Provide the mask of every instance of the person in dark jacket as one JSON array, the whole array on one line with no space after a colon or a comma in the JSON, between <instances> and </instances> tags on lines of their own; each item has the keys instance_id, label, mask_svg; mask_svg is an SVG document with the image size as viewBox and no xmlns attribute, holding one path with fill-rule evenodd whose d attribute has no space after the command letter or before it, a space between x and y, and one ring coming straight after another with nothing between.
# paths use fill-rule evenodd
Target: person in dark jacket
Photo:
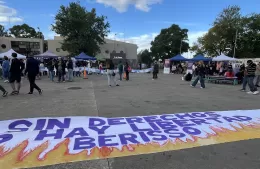
<instances>
[{"instance_id":1,"label":"person in dark jacket","mask_svg":"<svg viewBox=\"0 0 260 169\"><path fill-rule=\"evenodd\" d=\"M155 61L153 69L153 80L158 78L159 69L159 65L158 65L157 61Z\"/></svg>"},{"instance_id":2,"label":"person in dark jacket","mask_svg":"<svg viewBox=\"0 0 260 169\"><path fill-rule=\"evenodd\" d=\"M53 58L51 58L48 63L47 65L49 73L49 77L52 82L54 81L54 75L55 77L54 73L54 69L55 61L54 63Z\"/></svg>"},{"instance_id":3,"label":"person in dark jacket","mask_svg":"<svg viewBox=\"0 0 260 169\"><path fill-rule=\"evenodd\" d=\"M68 74L68 78L69 82L72 82L73 80L73 62L71 58L70 58L67 63Z\"/></svg>"},{"instance_id":4,"label":"person in dark jacket","mask_svg":"<svg viewBox=\"0 0 260 169\"><path fill-rule=\"evenodd\" d=\"M122 81L123 67L123 65L121 61L120 61L118 65L119 77L120 81Z\"/></svg>"},{"instance_id":5,"label":"person in dark jacket","mask_svg":"<svg viewBox=\"0 0 260 169\"><path fill-rule=\"evenodd\" d=\"M198 81L200 81L201 87L202 88L204 89L205 88L205 84L204 80L205 76L205 67L203 61L200 61L198 66L197 68L198 72L198 76L197 77L194 81L191 86L194 87L197 85Z\"/></svg>"},{"instance_id":6,"label":"person in dark jacket","mask_svg":"<svg viewBox=\"0 0 260 169\"><path fill-rule=\"evenodd\" d=\"M42 94L42 91L35 83L36 76L39 74L39 65L37 60L32 57L27 58L26 67L25 74L29 73L28 74L28 78L30 83L30 92L27 94L33 94L34 87L37 91L38 89L39 94Z\"/></svg>"},{"instance_id":7,"label":"person in dark jacket","mask_svg":"<svg viewBox=\"0 0 260 169\"><path fill-rule=\"evenodd\" d=\"M252 60L248 60L247 62L246 73L247 77L248 85L250 89L250 91L246 93L250 94L254 94L255 95L259 93L259 91L257 91L257 87L254 85L254 81L256 69L256 65L255 62L254 64Z\"/></svg>"},{"instance_id":8,"label":"person in dark jacket","mask_svg":"<svg viewBox=\"0 0 260 169\"><path fill-rule=\"evenodd\" d=\"M57 65L58 77L58 82L61 82L61 79L64 83L65 82L65 78L64 75L66 74L65 69L66 65L65 64L61 57L59 57Z\"/></svg>"},{"instance_id":9,"label":"person in dark jacket","mask_svg":"<svg viewBox=\"0 0 260 169\"><path fill-rule=\"evenodd\" d=\"M21 86L21 72L23 71L21 62L18 58L17 60L17 55L16 53L12 53L12 56L13 58L11 62L10 72L9 70L10 76L9 81L11 86L13 90L11 94L11 95L15 95L19 94L19 93ZM15 81L17 84L17 90L15 86L15 85Z\"/></svg>"}]
</instances>

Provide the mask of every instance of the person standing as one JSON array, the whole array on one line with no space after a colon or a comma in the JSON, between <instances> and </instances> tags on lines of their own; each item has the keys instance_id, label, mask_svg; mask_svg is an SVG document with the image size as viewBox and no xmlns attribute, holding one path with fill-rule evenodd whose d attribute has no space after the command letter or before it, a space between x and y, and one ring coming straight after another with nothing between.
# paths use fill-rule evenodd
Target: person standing
<instances>
[{"instance_id":1,"label":"person standing","mask_svg":"<svg viewBox=\"0 0 260 169\"><path fill-rule=\"evenodd\" d=\"M9 77L10 63L7 56L4 56L4 60L2 66L3 74L4 82L7 83L9 82L8 78L9 80Z\"/></svg>"},{"instance_id":2,"label":"person standing","mask_svg":"<svg viewBox=\"0 0 260 169\"><path fill-rule=\"evenodd\" d=\"M21 86L21 72L23 71L22 67L21 62L18 58L17 60L17 55L16 53L12 53L12 56L13 58L11 62L11 65L9 73L10 73L10 77L9 81L13 90L11 94L11 95L15 95L19 94L19 93ZM17 83L17 87L16 89L15 82Z\"/></svg>"},{"instance_id":3,"label":"person standing","mask_svg":"<svg viewBox=\"0 0 260 169\"><path fill-rule=\"evenodd\" d=\"M70 58L67 63L68 75L68 81L71 82L73 81L73 62L71 58Z\"/></svg>"},{"instance_id":4,"label":"person standing","mask_svg":"<svg viewBox=\"0 0 260 169\"><path fill-rule=\"evenodd\" d=\"M197 77L192 84L191 87L195 87L197 85L198 81L200 81L201 87L203 90L205 87L204 79L205 75L205 67L203 61L200 61L197 67L198 72L198 76Z\"/></svg>"},{"instance_id":5,"label":"person standing","mask_svg":"<svg viewBox=\"0 0 260 169\"><path fill-rule=\"evenodd\" d=\"M119 73L120 81L122 81L123 67L122 61L120 61L118 65L118 69Z\"/></svg>"},{"instance_id":6,"label":"person standing","mask_svg":"<svg viewBox=\"0 0 260 169\"><path fill-rule=\"evenodd\" d=\"M159 65L158 65L157 61L155 61L153 69L153 80L158 78L159 69Z\"/></svg>"},{"instance_id":7,"label":"person standing","mask_svg":"<svg viewBox=\"0 0 260 169\"><path fill-rule=\"evenodd\" d=\"M128 62L126 62L124 69L124 70L126 74L126 81L129 81L129 72L130 68L128 64Z\"/></svg>"},{"instance_id":8,"label":"person standing","mask_svg":"<svg viewBox=\"0 0 260 169\"><path fill-rule=\"evenodd\" d=\"M260 79L260 62L259 62L256 67L256 72L255 73L256 77L256 81L255 85L256 87L260 87L259 85Z\"/></svg>"},{"instance_id":9,"label":"person standing","mask_svg":"<svg viewBox=\"0 0 260 169\"><path fill-rule=\"evenodd\" d=\"M27 94L33 94L33 90L35 89L38 90L38 91L40 95L42 94L42 90L35 84L36 77L39 73L39 65L37 60L32 57L29 57L27 60L25 74L29 73L28 74L28 78L30 83L30 92Z\"/></svg>"},{"instance_id":10,"label":"person standing","mask_svg":"<svg viewBox=\"0 0 260 169\"><path fill-rule=\"evenodd\" d=\"M250 94L254 94L255 95L259 93L259 91L257 91L257 87L254 85L254 81L256 69L256 65L255 62L254 64L252 60L248 60L247 63L248 66L246 67L246 71L248 79L248 83L250 90L250 91L246 93Z\"/></svg>"},{"instance_id":11,"label":"person standing","mask_svg":"<svg viewBox=\"0 0 260 169\"><path fill-rule=\"evenodd\" d=\"M113 79L114 85L119 86L119 85L116 80L116 76L115 72L114 68L115 70L114 62L113 64L112 60L108 60L106 66L107 70L108 84L110 88L111 86L111 79L112 81Z\"/></svg>"},{"instance_id":12,"label":"person standing","mask_svg":"<svg viewBox=\"0 0 260 169\"><path fill-rule=\"evenodd\" d=\"M54 63L53 58L50 58L49 63L48 61L48 65L49 77L52 82L54 82L54 69L55 61Z\"/></svg>"},{"instance_id":13,"label":"person standing","mask_svg":"<svg viewBox=\"0 0 260 169\"><path fill-rule=\"evenodd\" d=\"M63 65L65 65L61 57L58 58L58 65L57 66L58 70L57 68L58 74L58 82L61 82L61 79L64 83L65 81L65 76L64 78L65 70L65 66Z\"/></svg>"}]
</instances>

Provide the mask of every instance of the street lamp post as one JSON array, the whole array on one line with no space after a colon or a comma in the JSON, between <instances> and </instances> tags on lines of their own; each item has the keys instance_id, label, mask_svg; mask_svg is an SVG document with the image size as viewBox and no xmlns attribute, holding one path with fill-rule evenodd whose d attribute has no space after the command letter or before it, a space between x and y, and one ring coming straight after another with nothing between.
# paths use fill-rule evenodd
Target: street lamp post
<instances>
[{"instance_id":1,"label":"street lamp post","mask_svg":"<svg viewBox=\"0 0 260 169\"><path fill-rule=\"evenodd\" d=\"M238 29L236 29L236 33L235 40L234 48L233 59L235 57L236 51L237 39L238 33Z\"/></svg>"}]
</instances>

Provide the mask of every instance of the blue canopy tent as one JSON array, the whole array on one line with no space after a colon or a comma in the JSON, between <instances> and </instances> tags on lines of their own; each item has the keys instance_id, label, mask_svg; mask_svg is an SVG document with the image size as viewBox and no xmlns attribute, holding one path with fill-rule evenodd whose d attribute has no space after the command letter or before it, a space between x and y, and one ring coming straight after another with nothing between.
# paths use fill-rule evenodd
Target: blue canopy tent
<instances>
[{"instance_id":1,"label":"blue canopy tent","mask_svg":"<svg viewBox=\"0 0 260 169\"><path fill-rule=\"evenodd\" d=\"M75 57L75 59L80 60L96 60L96 58L92 57L91 57L87 55L83 52L82 53Z\"/></svg>"},{"instance_id":2,"label":"blue canopy tent","mask_svg":"<svg viewBox=\"0 0 260 169\"><path fill-rule=\"evenodd\" d=\"M212 61L212 58L207 58L202 55L198 55L193 58L189 60L191 61Z\"/></svg>"},{"instance_id":3,"label":"blue canopy tent","mask_svg":"<svg viewBox=\"0 0 260 169\"><path fill-rule=\"evenodd\" d=\"M170 57L170 61L188 61L190 60L180 55L177 55L175 56L171 58Z\"/></svg>"}]
</instances>

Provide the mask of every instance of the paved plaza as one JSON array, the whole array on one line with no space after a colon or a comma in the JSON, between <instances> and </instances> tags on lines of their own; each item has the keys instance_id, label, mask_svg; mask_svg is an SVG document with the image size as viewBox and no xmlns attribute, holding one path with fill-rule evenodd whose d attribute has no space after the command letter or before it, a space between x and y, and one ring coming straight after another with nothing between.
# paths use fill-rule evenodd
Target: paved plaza
<instances>
[{"instance_id":1,"label":"paved plaza","mask_svg":"<svg viewBox=\"0 0 260 169\"><path fill-rule=\"evenodd\" d=\"M188 82L181 81L181 75L167 75L159 74L159 79L153 81L150 74L130 74L130 81L121 81L119 87L108 88L106 76L90 75L88 80L84 80L80 78L76 78L74 82L58 83L52 83L45 77L41 80L35 81L43 90L43 95L39 96L37 91L34 95L27 95L29 88L28 80L23 79L21 94L17 96L9 96L6 98L0 98L0 119L4 120L21 118L44 117L71 116L89 116L112 117L151 115L170 113L209 111L237 110L260 109L259 99L260 95L249 95L238 90L242 87L238 86L215 84L206 84L206 89L195 88L191 88ZM39 167L39 169L260 169L260 155L259 151L260 141L256 139L254 140L243 141L196 148L174 151L152 154L110 159L79 162L74 163L62 164L53 166ZM0 84L4 86L11 93L11 87L1 81ZM83 88L78 90L69 90L70 87L78 87Z\"/></svg>"}]
</instances>

